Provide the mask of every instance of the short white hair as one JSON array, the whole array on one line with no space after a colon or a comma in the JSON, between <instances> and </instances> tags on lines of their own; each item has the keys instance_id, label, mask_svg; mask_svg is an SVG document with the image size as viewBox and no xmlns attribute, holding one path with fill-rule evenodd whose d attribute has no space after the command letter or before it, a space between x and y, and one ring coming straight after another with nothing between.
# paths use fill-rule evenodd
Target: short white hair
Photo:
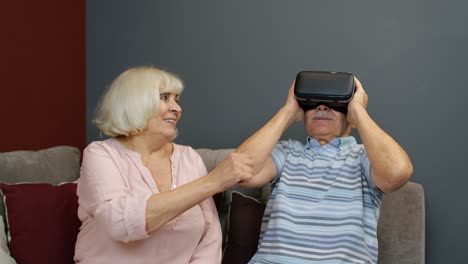
<instances>
[{"instance_id":1,"label":"short white hair","mask_svg":"<svg viewBox=\"0 0 468 264\"><path fill-rule=\"evenodd\" d=\"M150 66L142 66L129 69L119 75L111 84L102 97L98 106L96 116L93 122L103 134L113 137L126 136L140 132L146 128L149 120L157 113L160 98L160 94L167 93L181 94L183 90L183 83L177 76L169 72Z\"/></svg>"}]
</instances>

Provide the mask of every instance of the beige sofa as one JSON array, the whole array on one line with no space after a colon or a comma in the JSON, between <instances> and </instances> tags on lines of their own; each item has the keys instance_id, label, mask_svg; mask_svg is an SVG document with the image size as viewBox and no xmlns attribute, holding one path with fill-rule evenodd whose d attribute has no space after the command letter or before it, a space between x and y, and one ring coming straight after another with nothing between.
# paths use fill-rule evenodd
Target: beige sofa
<instances>
[{"instance_id":1,"label":"beige sofa","mask_svg":"<svg viewBox=\"0 0 468 264\"><path fill-rule=\"evenodd\" d=\"M0 154L0 187L6 196L7 212L3 212L3 203L0 203L0 212L5 221L5 230L10 237L8 243L0 232L0 263L72 263L74 244L80 223L76 216L76 195L74 195L75 185L66 183L75 181L79 175L80 153L78 149L66 145L38 151L17 151ZM411 182L395 193L385 195L383 199L378 230L379 246L379 263L384 264L390 263L409 264L424 263L425 255L425 215L423 187L419 184ZM261 215L269 189L247 189L235 187L215 196L225 239L225 252L223 264L234 263L242 263L237 257L247 258L252 252L260 223ZM209 170L213 169L232 149L197 149ZM8 256L10 250L13 257Z\"/></svg>"}]
</instances>

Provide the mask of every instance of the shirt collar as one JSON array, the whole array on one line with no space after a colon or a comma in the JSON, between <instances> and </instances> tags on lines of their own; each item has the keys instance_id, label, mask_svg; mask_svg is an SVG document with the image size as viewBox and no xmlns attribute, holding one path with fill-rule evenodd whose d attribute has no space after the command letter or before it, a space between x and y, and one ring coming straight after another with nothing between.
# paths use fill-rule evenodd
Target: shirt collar
<instances>
[{"instance_id":1,"label":"shirt collar","mask_svg":"<svg viewBox=\"0 0 468 264\"><path fill-rule=\"evenodd\" d=\"M343 137L335 138L327 144L341 150L349 147L352 145L356 144L356 139L352 136L346 136L348 137ZM322 147L317 140L311 137L307 137L306 139L306 143L304 147L307 149L316 148L320 148Z\"/></svg>"}]
</instances>

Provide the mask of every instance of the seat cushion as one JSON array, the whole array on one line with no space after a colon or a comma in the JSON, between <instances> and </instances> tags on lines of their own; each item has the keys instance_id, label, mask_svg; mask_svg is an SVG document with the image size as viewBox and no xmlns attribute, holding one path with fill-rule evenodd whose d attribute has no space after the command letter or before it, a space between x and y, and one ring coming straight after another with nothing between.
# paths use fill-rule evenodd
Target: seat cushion
<instances>
[{"instance_id":1,"label":"seat cushion","mask_svg":"<svg viewBox=\"0 0 468 264\"><path fill-rule=\"evenodd\" d=\"M5 228L4 225L3 218L4 217L0 216L0 263L5 264L16 264L16 262L10 255L10 250L9 252L8 244L5 232L4 233Z\"/></svg>"}]
</instances>

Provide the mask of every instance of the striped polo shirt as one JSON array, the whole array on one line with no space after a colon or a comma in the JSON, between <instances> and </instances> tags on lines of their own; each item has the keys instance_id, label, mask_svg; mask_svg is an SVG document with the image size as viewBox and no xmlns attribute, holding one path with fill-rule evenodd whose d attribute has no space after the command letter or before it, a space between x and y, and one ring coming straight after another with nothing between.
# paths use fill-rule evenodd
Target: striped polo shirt
<instances>
[{"instance_id":1,"label":"striped polo shirt","mask_svg":"<svg viewBox=\"0 0 468 264\"><path fill-rule=\"evenodd\" d=\"M378 254L377 225L382 194L370 179L370 164L364 146L356 143L354 137L336 138L322 147L314 138L308 137L305 145L295 140L281 141L272 152L278 175L274 181L273 189L264 214L258 250L249 263L279 263L284 264L307 263L377 263Z\"/></svg>"}]
</instances>

